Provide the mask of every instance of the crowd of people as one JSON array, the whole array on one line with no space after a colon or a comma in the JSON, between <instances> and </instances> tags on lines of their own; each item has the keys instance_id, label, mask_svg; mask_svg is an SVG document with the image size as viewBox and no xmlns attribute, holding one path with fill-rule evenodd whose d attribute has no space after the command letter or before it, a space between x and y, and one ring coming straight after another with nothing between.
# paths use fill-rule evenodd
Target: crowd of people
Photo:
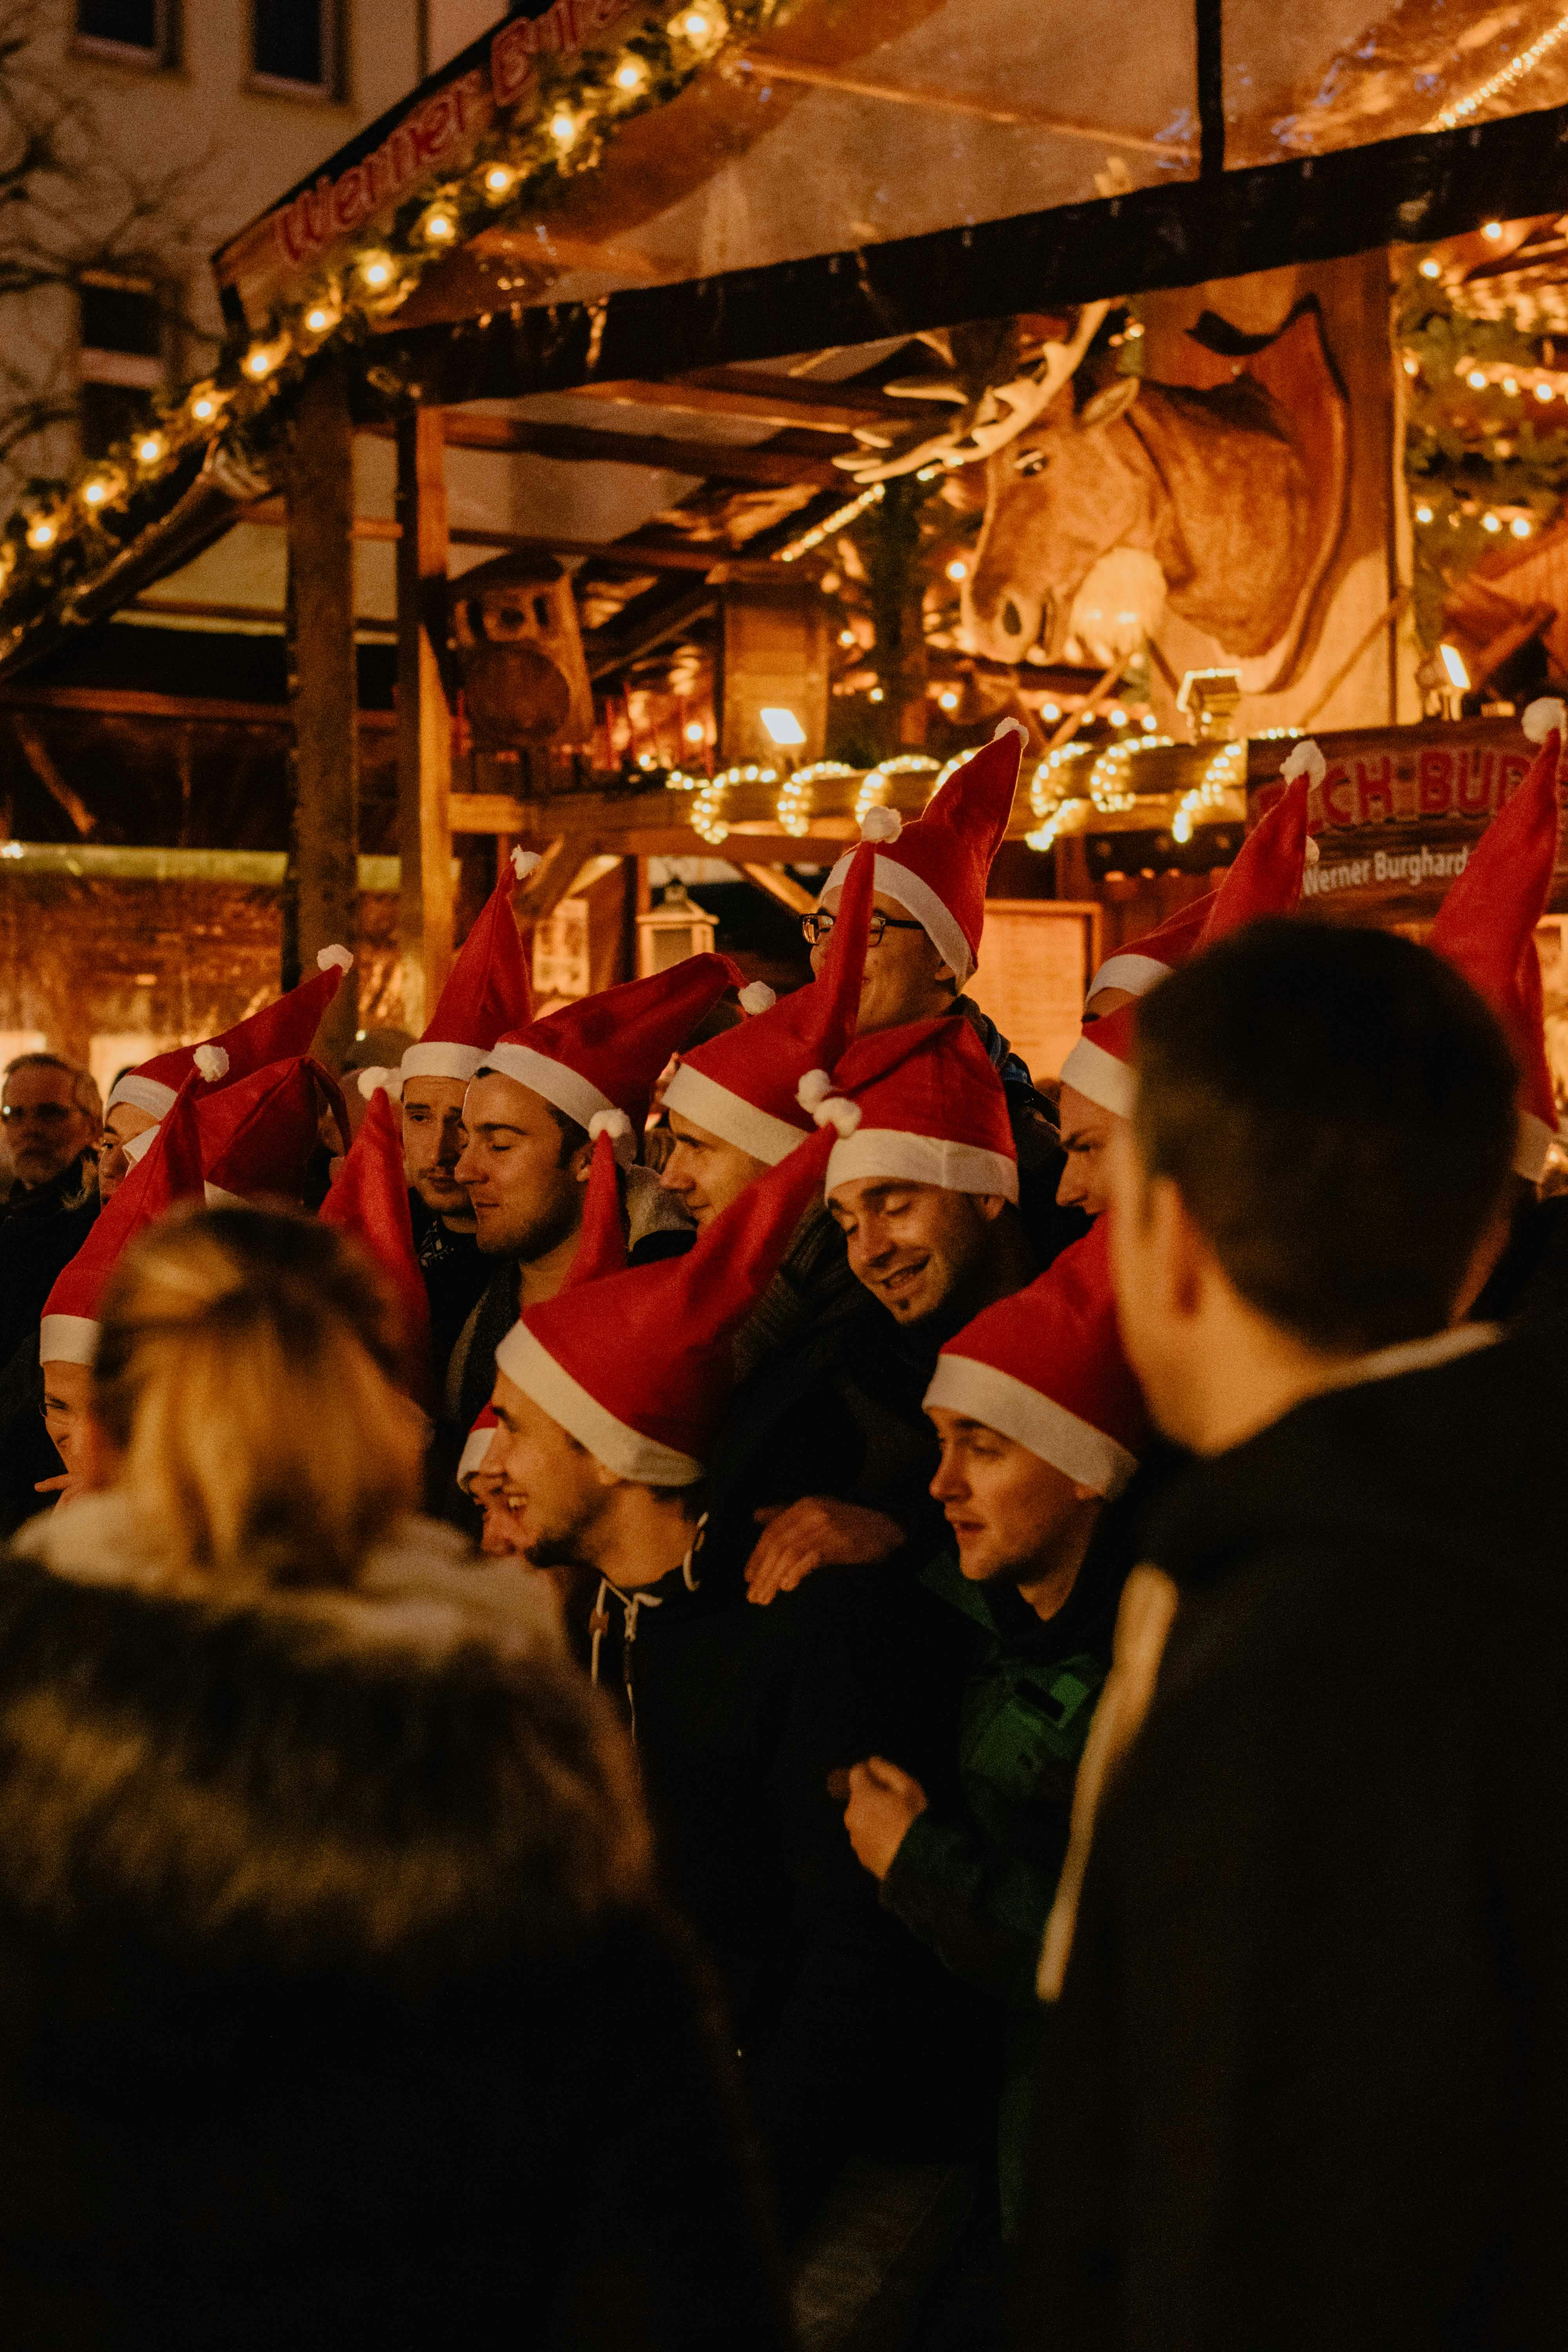
<instances>
[{"instance_id":1,"label":"crowd of people","mask_svg":"<svg viewBox=\"0 0 1568 2352\"><path fill-rule=\"evenodd\" d=\"M535 1016L507 871L462 947L423 1038L342 1087L310 1055L347 955L226 1033L121 1072L107 1099L59 1056L26 1054L5 1071L0 1263L0 2300L12 2342L77 2352L519 2344L648 2352L873 2344L927 2351L1544 2346L1568 2331L1568 1896L1561 1864L1568 1635L1553 1491L1568 1223L1546 1177L1556 1123L1533 940L1557 859L1563 706L1526 714L1537 758L1452 885L1427 946L1302 915L1316 747L1297 747L1277 798L1215 888L1096 972L1061 1082L1040 1084L967 993L1022 750L1009 722L910 822L874 807L805 920L813 979L779 999L713 952Z\"/></svg>"}]
</instances>

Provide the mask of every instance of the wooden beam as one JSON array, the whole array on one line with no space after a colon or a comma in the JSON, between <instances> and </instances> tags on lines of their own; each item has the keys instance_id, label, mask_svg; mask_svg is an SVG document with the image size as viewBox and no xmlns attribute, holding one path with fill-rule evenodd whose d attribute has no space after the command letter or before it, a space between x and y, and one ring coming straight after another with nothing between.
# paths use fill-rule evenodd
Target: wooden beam
<instances>
[{"instance_id":1,"label":"wooden beam","mask_svg":"<svg viewBox=\"0 0 1568 2352\"><path fill-rule=\"evenodd\" d=\"M709 574L722 565L728 578L777 578L779 569L764 557L751 557L717 543L589 540L558 536L543 537L482 526L449 526L448 538L452 544L493 548L501 551L586 558L604 567L619 570L687 571ZM353 535L357 541L395 541L400 534L395 519L356 518ZM282 527L286 520L281 500L267 499L246 510L243 520L263 527ZM175 610L162 600L137 599L138 608ZM395 625L362 618L358 625L366 629L392 628ZM843 488L836 475L835 488Z\"/></svg>"},{"instance_id":2,"label":"wooden beam","mask_svg":"<svg viewBox=\"0 0 1568 2352\"><path fill-rule=\"evenodd\" d=\"M284 910L284 985L316 968L318 951L331 943L355 948L358 919L356 680L353 554L353 437L346 378L341 360L330 360L308 378L300 394L287 463L289 682L295 730L291 761L291 838ZM358 982L349 975L322 1025L317 1049L329 1063L341 1064L357 1028Z\"/></svg>"},{"instance_id":3,"label":"wooden beam","mask_svg":"<svg viewBox=\"0 0 1568 2352\"><path fill-rule=\"evenodd\" d=\"M453 793L448 797L449 825L453 832L515 835L528 831L528 814L524 803L517 798L502 793Z\"/></svg>"},{"instance_id":4,"label":"wooden beam","mask_svg":"<svg viewBox=\"0 0 1568 2352\"><path fill-rule=\"evenodd\" d=\"M400 858L399 934L402 964L404 1025L417 1034L426 1025L450 966L453 942L454 898L450 860L451 720L439 667L445 639L447 574L447 517L444 469L444 416L439 409L419 407L400 421L397 429L397 792Z\"/></svg>"},{"instance_id":5,"label":"wooden beam","mask_svg":"<svg viewBox=\"0 0 1568 2352\"><path fill-rule=\"evenodd\" d=\"M893 417L907 423L920 416L921 403L874 394L866 399L831 395L838 388L786 377L747 377L739 371L717 371L700 376L668 380L637 379L584 387L584 395L609 404L651 407L676 413L711 414L767 423L776 430L808 430L847 438L860 425Z\"/></svg>"},{"instance_id":6,"label":"wooden beam","mask_svg":"<svg viewBox=\"0 0 1568 2352\"><path fill-rule=\"evenodd\" d=\"M712 478L774 485L800 483L843 488L848 478L823 458L758 446L748 446L623 432L472 414L448 420L449 446L509 454L533 454L573 462L616 462L649 467L698 478Z\"/></svg>"},{"instance_id":7,"label":"wooden beam","mask_svg":"<svg viewBox=\"0 0 1568 2352\"><path fill-rule=\"evenodd\" d=\"M812 893L781 867L745 861L739 867L747 881L792 913L803 915L815 908L816 902Z\"/></svg>"},{"instance_id":8,"label":"wooden beam","mask_svg":"<svg viewBox=\"0 0 1568 2352\"><path fill-rule=\"evenodd\" d=\"M716 597L703 586L666 602L639 618L636 617L642 599L636 600L630 609L634 618L628 623L595 633L584 647L591 680L596 682L692 626L715 610Z\"/></svg>"}]
</instances>

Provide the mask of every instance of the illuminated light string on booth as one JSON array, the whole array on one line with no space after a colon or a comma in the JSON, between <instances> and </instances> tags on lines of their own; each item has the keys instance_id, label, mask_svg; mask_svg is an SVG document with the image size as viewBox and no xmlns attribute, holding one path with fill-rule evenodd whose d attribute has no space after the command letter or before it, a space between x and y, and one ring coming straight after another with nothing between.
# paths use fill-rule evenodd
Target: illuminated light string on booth
<instances>
[{"instance_id":1,"label":"illuminated light string on booth","mask_svg":"<svg viewBox=\"0 0 1568 2352\"><path fill-rule=\"evenodd\" d=\"M475 232L542 193L553 181L595 166L617 123L667 103L683 91L731 37L755 37L777 13L775 0L694 0L659 26L645 24L619 48L537 58L525 100L476 142L468 163L446 185L414 195L356 252L301 288L298 299L269 320L265 332L227 352L218 370L158 407L157 420L82 467L62 487L26 500L0 541L0 589L48 595L64 576L80 576L116 555L125 541L112 525L138 491L221 436L252 443L267 435L269 409L308 361L338 336L360 338L368 325L400 308L426 273ZM837 516L820 532L844 527Z\"/></svg>"},{"instance_id":2,"label":"illuminated light string on booth","mask_svg":"<svg viewBox=\"0 0 1568 2352\"><path fill-rule=\"evenodd\" d=\"M857 796L853 812L857 824L861 825L872 806L886 804L886 786L894 777L928 772L935 776L940 763L933 758L924 753L909 753L892 756L867 772Z\"/></svg>"},{"instance_id":3,"label":"illuminated light string on booth","mask_svg":"<svg viewBox=\"0 0 1568 2352\"><path fill-rule=\"evenodd\" d=\"M852 766L835 760L822 760L795 770L783 783L774 807L782 831L794 839L808 835L815 802L815 786L820 782L849 778L858 772Z\"/></svg>"},{"instance_id":4,"label":"illuminated light string on booth","mask_svg":"<svg viewBox=\"0 0 1568 2352\"><path fill-rule=\"evenodd\" d=\"M1563 15L1532 43L1462 99L1454 101L1438 110L1424 127L1429 131L1447 131L1460 127L1494 99L1507 95L1568 37L1568 14Z\"/></svg>"},{"instance_id":5,"label":"illuminated light string on booth","mask_svg":"<svg viewBox=\"0 0 1568 2352\"><path fill-rule=\"evenodd\" d=\"M778 551L776 560L784 563L794 562L847 528L883 498L884 485L879 482L835 511L819 523Z\"/></svg>"},{"instance_id":6,"label":"illuminated light string on booth","mask_svg":"<svg viewBox=\"0 0 1568 2352\"><path fill-rule=\"evenodd\" d=\"M1084 745L1066 745L1046 754L1037 765L1029 787L1031 809L1041 823L1026 835L1026 845L1040 853L1054 847L1070 806L1089 804L1100 816L1110 817L1132 811L1142 796L1135 783L1136 762L1147 753L1180 748L1170 736L1142 736L1123 739L1100 751ZM1247 745L1235 740L1213 747L1200 782L1181 796L1172 822L1173 837L1181 845L1191 841L1194 824L1204 813L1246 787ZM1297 729L1268 730L1271 737L1295 735Z\"/></svg>"}]
</instances>

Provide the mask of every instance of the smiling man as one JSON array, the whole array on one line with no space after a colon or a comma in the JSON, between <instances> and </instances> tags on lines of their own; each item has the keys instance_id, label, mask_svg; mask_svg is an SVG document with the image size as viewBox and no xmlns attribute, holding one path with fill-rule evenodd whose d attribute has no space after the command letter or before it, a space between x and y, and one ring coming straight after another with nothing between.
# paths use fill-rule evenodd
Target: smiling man
<instances>
[{"instance_id":1,"label":"smiling man","mask_svg":"<svg viewBox=\"0 0 1568 2352\"><path fill-rule=\"evenodd\" d=\"M1130 1476L1146 1429L1142 1396L1119 1346L1103 1226L1061 1256L1038 1281L987 1309L944 1346L924 1401L942 1448L931 1492L942 1507L953 1545L923 1570L921 1581L957 1612L967 1629L972 1656L958 1721L961 1798L932 1805L917 1780L883 1757L869 1758L852 1771L846 1825L859 1861L881 1885L881 1901L956 1972L1005 2005L1011 2020L1000 2137L1002 2222L1010 2235L1021 2196L1041 2013L1034 1990L1039 1945L1067 1847L1073 1777L1109 1662L1122 1573L1115 1560L1097 1557L1092 1540L1102 1505Z\"/></svg>"}]
</instances>

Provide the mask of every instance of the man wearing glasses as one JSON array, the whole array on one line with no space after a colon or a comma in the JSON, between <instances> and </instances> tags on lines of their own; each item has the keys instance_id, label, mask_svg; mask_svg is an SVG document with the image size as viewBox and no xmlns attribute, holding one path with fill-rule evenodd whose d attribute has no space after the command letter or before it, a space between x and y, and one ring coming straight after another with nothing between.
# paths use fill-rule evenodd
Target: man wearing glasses
<instances>
[{"instance_id":1,"label":"man wearing glasses","mask_svg":"<svg viewBox=\"0 0 1568 2352\"><path fill-rule=\"evenodd\" d=\"M7 1531L41 1507L35 1486L59 1473L60 1460L39 1416L37 1337L43 1305L55 1278L79 1248L98 1211L94 1150L102 1128L102 1113L94 1080L58 1055L30 1052L9 1063L0 1082L0 1111L6 1173L0 1181L0 1530Z\"/></svg>"}]
</instances>

